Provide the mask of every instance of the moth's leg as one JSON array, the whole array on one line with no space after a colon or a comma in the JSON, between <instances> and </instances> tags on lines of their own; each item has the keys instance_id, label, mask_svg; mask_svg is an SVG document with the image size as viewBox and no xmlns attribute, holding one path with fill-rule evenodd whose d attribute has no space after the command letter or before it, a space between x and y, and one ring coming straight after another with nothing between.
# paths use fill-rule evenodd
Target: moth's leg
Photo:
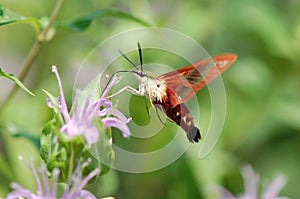
<instances>
[{"instance_id":1,"label":"moth's leg","mask_svg":"<svg viewBox=\"0 0 300 199\"><path fill-rule=\"evenodd\" d=\"M150 114L149 109L147 102L146 97L144 97L144 101L147 113L149 118L150 118Z\"/></svg>"},{"instance_id":2,"label":"moth's leg","mask_svg":"<svg viewBox=\"0 0 300 199\"><path fill-rule=\"evenodd\" d=\"M155 111L158 118L160 122L164 125L167 123L164 123L159 114L158 109L159 108L163 113L165 116L165 113L162 106L157 104L155 106L152 102L151 104L152 106Z\"/></svg>"},{"instance_id":3,"label":"moth's leg","mask_svg":"<svg viewBox=\"0 0 300 199\"><path fill-rule=\"evenodd\" d=\"M106 97L109 98L110 98L115 96L125 91L127 91L135 95L140 96L141 96L140 92L137 90L129 86L125 86L125 87L116 92L109 96Z\"/></svg>"}]
</instances>

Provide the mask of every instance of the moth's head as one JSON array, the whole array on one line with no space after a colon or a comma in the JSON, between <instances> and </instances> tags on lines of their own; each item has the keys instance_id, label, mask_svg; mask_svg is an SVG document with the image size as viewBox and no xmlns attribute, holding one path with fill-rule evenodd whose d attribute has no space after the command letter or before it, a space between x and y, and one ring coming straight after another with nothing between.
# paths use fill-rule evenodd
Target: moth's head
<instances>
[{"instance_id":1,"label":"moth's head","mask_svg":"<svg viewBox=\"0 0 300 199\"><path fill-rule=\"evenodd\" d=\"M133 70L132 73L134 73L135 77L140 81L145 78L147 78L147 73L145 71L141 70Z\"/></svg>"}]
</instances>

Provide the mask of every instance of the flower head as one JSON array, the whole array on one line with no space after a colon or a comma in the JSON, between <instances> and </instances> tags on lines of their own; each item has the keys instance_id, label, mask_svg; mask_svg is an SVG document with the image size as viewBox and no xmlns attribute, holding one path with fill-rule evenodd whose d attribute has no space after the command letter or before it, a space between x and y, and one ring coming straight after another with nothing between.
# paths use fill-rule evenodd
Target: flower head
<instances>
[{"instance_id":1,"label":"flower head","mask_svg":"<svg viewBox=\"0 0 300 199\"><path fill-rule=\"evenodd\" d=\"M64 119L64 123L59 131L70 137L82 135L89 144L93 144L97 142L99 134L97 129L93 122L95 118L101 120L104 128L115 127L122 131L124 137L129 137L130 133L127 123L131 120L124 116L121 112L116 109L114 109L112 104L109 100L105 98L110 89L120 80L116 77L112 78L112 79L107 86L103 91L101 97L93 102L91 98L85 98L80 106L79 105L78 100L75 99L73 106L73 112L71 117L68 112L67 107L59 74L57 70L56 66L52 66L52 72L54 72L56 76L58 83L60 94L59 101L58 99L59 109ZM48 104L49 107L53 108L50 102Z\"/></svg>"},{"instance_id":2,"label":"flower head","mask_svg":"<svg viewBox=\"0 0 300 199\"><path fill-rule=\"evenodd\" d=\"M54 199L58 198L57 194L59 171L57 168L53 169L51 176L52 178L52 183L47 177L46 169L44 165L39 169L40 178L38 174L30 163L30 168L34 177L36 183L37 189L36 194L24 188L16 183L12 183L11 186L14 190L7 195L6 199L17 199L21 198L32 199ZM83 178L81 174L80 170L88 164L88 162L82 164L78 164L76 169L65 188L63 195L59 198L64 199L75 199L79 198L86 199L96 199L96 197L90 192L83 189L86 184L87 184L89 180L96 176L100 173L100 169L96 169Z\"/></svg>"},{"instance_id":3,"label":"flower head","mask_svg":"<svg viewBox=\"0 0 300 199\"><path fill-rule=\"evenodd\" d=\"M287 197L279 197L278 195L281 189L282 189L286 182L286 178L284 175L280 175L276 176L274 180L267 186L265 188L262 192L261 197L258 197L257 187L258 177L254 173L251 167L252 166L247 165L243 167L241 172L244 180L245 192L236 197L226 189L222 187L218 186L215 190L217 189L220 194L219 199L259 199L257 198L266 199L287 199Z\"/></svg>"}]
</instances>

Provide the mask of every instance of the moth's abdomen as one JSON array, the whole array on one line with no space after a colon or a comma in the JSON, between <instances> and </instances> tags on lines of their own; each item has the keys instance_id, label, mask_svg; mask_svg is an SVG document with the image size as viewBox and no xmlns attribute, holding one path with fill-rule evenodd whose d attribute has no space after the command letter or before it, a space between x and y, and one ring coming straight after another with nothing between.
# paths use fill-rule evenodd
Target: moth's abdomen
<instances>
[{"instance_id":1,"label":"moth's abdomen","mask_svg":"<svg viewBox=\"0 0 300 199\"><path fill-rule=\"evenodd\" d=\"M196 127L195 127L192 115L188 109L185 104L179 104L172 108L168 102L163 100L162 102L158 102L158 101L152 103L158 105L162 110L166 116L175 122L186 132L188 140L191 142L198 142L201 138L200 130Z\"/></svg>"},{"instance_id":2,"label":"moth's abdomen","mask_svg":"<svg viewBox=\"0 0 300 199\"><path fill-rule=\"evenodd\" d=\"M194 142L192 141L198 142L201 138L200 130L196 127L194 126L192 127L190 127L189 132L188 131L187 136L190 142Z\"/></svg>"},{"instance_id":3,"label":"moth's abdomen","mask_svg":"<svg viewBox=\"0 0 300 199\"><path fill-rule=\"evenodd\" d=\"M188 109L185 104L181 103L183 104L179 104L173 108L169 108L166 112L167 116L174 121L180 126L184 129L190 142L198 142L201 137L200 130L196 127L194 125L193 117Z\"/></svg>"}]
</instances>

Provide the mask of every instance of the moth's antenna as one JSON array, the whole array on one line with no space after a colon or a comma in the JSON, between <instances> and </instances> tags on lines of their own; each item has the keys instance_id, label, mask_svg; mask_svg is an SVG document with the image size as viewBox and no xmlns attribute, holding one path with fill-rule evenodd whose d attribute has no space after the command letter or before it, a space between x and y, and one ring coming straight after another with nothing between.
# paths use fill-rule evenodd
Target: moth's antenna
<instances>
[{"instance_id":1,"label":"moth's antenna","mask_svg":"<svg viewBox=\"0 0 300 199\"><path fill-rule=\"evenodd\" d=\"M133 73L137 75L142 77L146 75L142 72L138 72L141 71L143 71L142 65L143 65L142 57L142 53L140 44L138 41L137 46L138 44L138 49L140 58L141 70L124 54L120 49L119 52L133 67L139 71L129 70L122 70L114 72L110 77L107 84L106 85L104 89L104 90L106 89L108 85L111 81L114 76L119 73ZM147 106L147 111L149 116L149 111Z\"/></svg>"},{"instance_id":2,"label":"moth's antenna","mask_svg":"<svg viewBox=\"0 0 300 199\"><path fill-rule=\"evenodd\" d=\"M131 65L138 70L140 69L126 56L120 49L119 52Z\"/></svg>"},{"instance_id":3,"label":"moth's antenna","mask_svg":"<svg viewBox=\"0 0 300 199\"><path fill-rule=\"evenodd\" d=\"M142 51L140 43L139 42L137 43L139 54L141 69L142 72L143 70L143 64L142 55Z\"/></svg>"}]
</instances>

